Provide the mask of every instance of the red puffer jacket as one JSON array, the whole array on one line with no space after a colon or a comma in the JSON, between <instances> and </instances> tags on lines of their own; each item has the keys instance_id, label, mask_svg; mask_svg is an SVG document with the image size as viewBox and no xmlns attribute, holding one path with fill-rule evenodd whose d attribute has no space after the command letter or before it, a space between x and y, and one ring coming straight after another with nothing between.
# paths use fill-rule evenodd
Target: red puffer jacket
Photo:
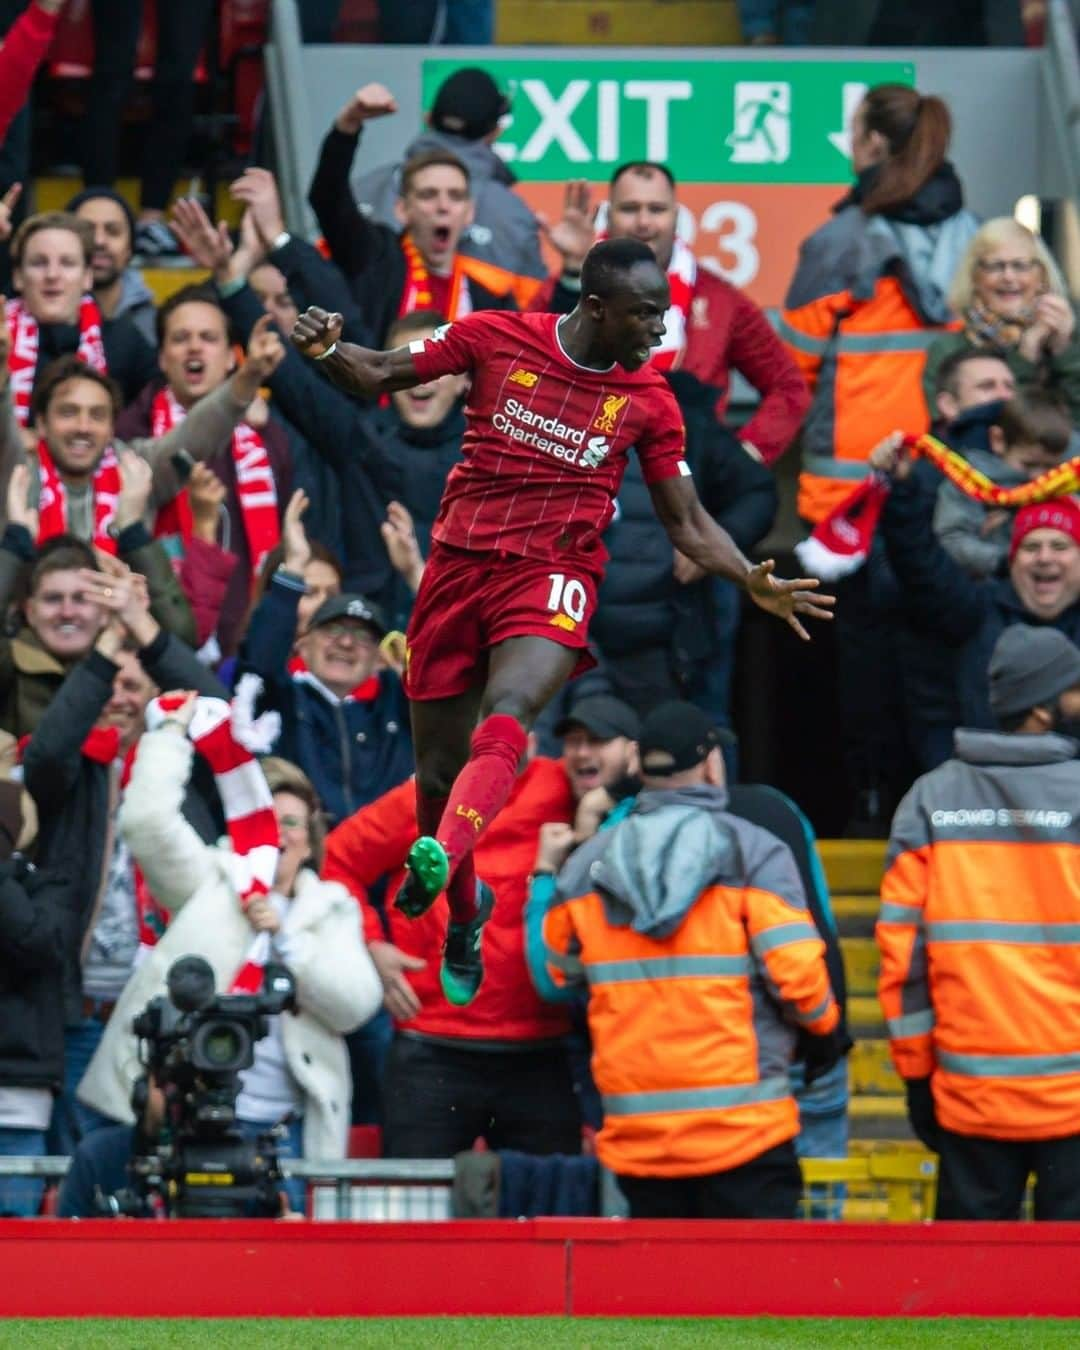
<instances>
[{"instance_id":1,"label":"red puffer jacket","mask_svg":"<svg viewBox=\"0 0 1080 1350\"><path fill-rule=\"evenodd\" d=\"M404 1025L415 1034L486 1041L540 1040L561 1036L569 1028L565 1009L541 1002L534 990L525 962L523 913L541 825L550 821L573 822L575 805L568 777L559 761L536 757L519 776L508 802L479 840L475 853L477 873L494 888L497 905L483 935L485 978L477 998L465 1008L453 1007L444 999L439 982L439 967L449 911L443 897L420 919L411 921L389 906L391 940L403 951L427 960L426 968L408 976L421 1002L421 1013ZM366 941L386 940L380 917L368 898L368 889L383 876L389 876L387 895L392 898L402 877L405 857L416 836L414 780L410 779L347 819L327 836L322 876L343 883L361 902Z\"/></svg>"}]
</instances>

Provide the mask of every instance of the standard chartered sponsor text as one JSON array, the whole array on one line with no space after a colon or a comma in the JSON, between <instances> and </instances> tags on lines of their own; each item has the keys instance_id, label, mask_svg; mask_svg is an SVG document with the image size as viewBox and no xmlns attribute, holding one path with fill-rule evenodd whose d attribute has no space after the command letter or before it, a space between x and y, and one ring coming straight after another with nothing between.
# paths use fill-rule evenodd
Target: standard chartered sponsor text
<instances>
[{"instance_id":1,"label":"standard chartered sponsor text","mask_svg":"<svg viewBox=\"0 0 1080 1350\"><path fill-rule=\"evenodd\" d=\"M514 441L549 454L567 463L591 468L596 466L611 449L605 437L590 437L586 446L586 430L569 427L556 417L548 417L526 406L516 399L510 397L492 417L493 427Z\"/></svg>"}]
</instances>

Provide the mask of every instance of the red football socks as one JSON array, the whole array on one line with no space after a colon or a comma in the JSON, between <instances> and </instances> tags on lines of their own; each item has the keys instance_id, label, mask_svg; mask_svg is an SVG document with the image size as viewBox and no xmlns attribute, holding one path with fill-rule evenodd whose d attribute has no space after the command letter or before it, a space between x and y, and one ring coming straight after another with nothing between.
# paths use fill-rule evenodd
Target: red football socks
<instances>
[{"instance_id":1,"label":"red football socks","mask_svg":"<svg viewBox=\"0 0 1080 1350\"><path fill-rule=\"evenodd\" d=\"M450 858L451 880L447 889L452 919L466 922L476 916L475 876L470 854L478 838L505 803L516 779L521 758L526 749L527 731L515 718L505 714L492 714L481 723L472 736L470 759L455 780L436 835Z\"/></svg>"},{"instance_id":2,"label":"red football socks","mask_svg":"<svg viewBox=\"0 0 1080 1350\"><path fill-rule=\"evenodd\" d=\"M460 923L469 923L477 916L477 882L473 854L469 852L462 856L447 885L446 894L451 920Z\"/></svg>"}]
</instances>

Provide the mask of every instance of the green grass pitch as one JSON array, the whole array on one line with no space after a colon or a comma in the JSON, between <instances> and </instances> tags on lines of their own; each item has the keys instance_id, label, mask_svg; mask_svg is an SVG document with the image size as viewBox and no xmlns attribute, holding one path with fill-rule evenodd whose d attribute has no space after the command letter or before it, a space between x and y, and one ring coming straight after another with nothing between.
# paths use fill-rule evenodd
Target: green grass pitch
<instances>
[{"instance_id":1,"label":"green grass pitch","mask_svg":"<svg viewBox=\"0 0 1080 1350\"><path fill-rule=\"evenodd\" d=\"M144 1350L149 1347L177 1350L240 1347L244 1350L352 1347L414 1350L418 1347L498 1347L502 1350L542 1350L546 1347L566 1347L572 1350L627 1350L714 1346L730 1350L801 1350L802 1346L834 1350L945 1346L950 1350L1030 1347L1034 1350L1080 1344L1080 1320L951 1318L939 1319L688 1318L684 1319L444 1318L298 1319L0 1319L0 1346L31 1350Z\"/></svg>"}]
</instances>

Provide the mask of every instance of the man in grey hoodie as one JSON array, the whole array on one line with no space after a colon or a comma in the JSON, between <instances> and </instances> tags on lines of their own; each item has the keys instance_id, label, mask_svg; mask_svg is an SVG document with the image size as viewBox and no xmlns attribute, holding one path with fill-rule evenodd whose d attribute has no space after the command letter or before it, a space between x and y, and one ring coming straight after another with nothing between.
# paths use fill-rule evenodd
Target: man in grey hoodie
<instances>
[{"instance_id":1,"label":"man in grey hoodie","mask_svg":"<svg viewBox=\"0 0 1080 1350\"><path fill-rule=\"evenodd\" d=\"M93 295L105 320L111 320L123 315L128 317L148 343L157 347L155 300L140 271L131 265L134 245L135 223L133 212L124 198L111 187L88 187L70 200L65 209L91 225L94 231L94 244L91 262Z\"/></svg>"},{"instance_id":2,"label":"man in grey hoodie","mask_svg":"<svg viewBox=\"0 0 1080 1350\"><path fill-rule=\"evenodd\" d=\"M545 279L547 272L541 258L537 218L514 189L516 178L494 148L502 118L509 112L510 102L487 72L471 66L457 70L440 85L426 120L429 128L406 147L401 163L384 165L354 176L352 185L359 207L377 221L400 229L394 206L401 194L400 171L403 163L431 149L451 152L467 166L475 207L474 221L461 237L460 251L520 275Z\"/></svg>"}]
</instances>

